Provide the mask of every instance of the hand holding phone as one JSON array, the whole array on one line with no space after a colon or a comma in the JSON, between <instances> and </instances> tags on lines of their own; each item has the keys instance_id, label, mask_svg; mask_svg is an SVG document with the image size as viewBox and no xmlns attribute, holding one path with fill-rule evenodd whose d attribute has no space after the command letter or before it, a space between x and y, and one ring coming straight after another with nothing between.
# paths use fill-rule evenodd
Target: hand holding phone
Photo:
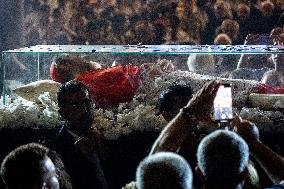
<instances>
[{"instance_id":1,"label":"hand holding phone","mask_svg":"<svg viewBox=\"0 0 284 189\"><path fill-rule=\"evenodd\" d=\"M232 92L231 85L226 83L227 84L220 84L220 85L213 103L214 105L214 117L215 121L222 122L227 122L232 119L233 119L232 100Z\"/></svg>"}]
</instances>

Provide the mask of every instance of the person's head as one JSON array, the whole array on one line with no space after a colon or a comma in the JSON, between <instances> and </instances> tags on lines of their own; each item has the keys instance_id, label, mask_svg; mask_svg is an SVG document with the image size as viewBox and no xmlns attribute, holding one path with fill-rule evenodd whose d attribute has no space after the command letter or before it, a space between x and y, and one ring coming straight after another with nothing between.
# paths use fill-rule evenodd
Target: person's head
<instances>
[{"instance_id":1,"label":"person's head","mask_svg":"<svg viewBox=\"0 0 284 189\"><path fill-rule=\"evenodd\" d=\"M284 29L281 27L276 27L272 29L270 33L271 38L272 37L277 36L281 34L284 34Z\"/></svg>"},{"instance_id":2,"label":"person's head","mask_svg":"<svg viewBox=\"0 0 284 189\"><path fill-rule=\"evenodd\" d=\"M232 19L233 17L232 13L231 6L229 3L222 0L217 0L214 5L214 11L215 15L219 20L228 19Z\"/></svg>"},{"instance_id":3,"label":"person's head","mask_svg":"<svg viewBox=\"0 0 284 189\"><path fill-rule=\"evenodd\" d=\"M216 64L214 58L212 54L191 54L188 58L187 63L189 71L194 72L200 74L211 74L215 72L215 68Z\"/></svg>"},{"instance_id":4,"label":"person's head","mask_svg":"<svg viewBox=\"0 0 284 189\"><path fill-rule=\"evenodd\" d=\"M242 21L248 20L250 16L250 7L244 3L239 4L237 5L237 9L236 11L239 19Z\"/></svg>"},{"instance_id":5,"label":"person's head","mask_svg":"<svg viewBox=\"0 0 284 189\"><path fill-rule=\"evenodd\" d=\"M196 170L198 175L201 176L204 182L205 188L224 188L230 189L234 188L241 187L247 177L247 169L249 157L249 149L247 144L240 136L233 132L226 130L217 130L206 136L200 143L198 147L197 156L198 166Z\"/></svg>"},{"instance_id":6,"label":"person's head","mask_svg":"<svg viewBox=\"0 0 284 189\"><path fill-rule=\"evenodd\" d=\"M139 165L136 172L136 185L138 189L154 189L152 188L159 189L192 189L192 171L190 166L183 157L173 153L169 152L161 152L156 154L146 157Z\"/></svg>"},{"instance_id":7,"label":"person's head","mask_svg":"<svg viewBox=\"0 0 284 189\"><path fill-rule=\"evenodd\" d=\"M272 87L276 87L283 88L284 86L284 74L280 72L273 70L271 70L265 73L264 74L262 79L261 82L267 85Z\"/></svg>"},{"instance_id":8,"label":"person's head","mask_svg":"<svg viewBox=\"0 0 284 189\"><path fill-rule=\"evenodd\" d=\"M214 44L217 45L232 45L232 41L230 37L226 34L225 33L221 33L217 35L214 40Z\"/></svg>"},{"instance_id":9,"label":"person's head","mask_svg":"<svg viewBox=\"0 0 284 189\"><path fill-rule=\"evenodd\" d=\"M238 22L234 21L236 20L227 19L223 21L220 28L222 32L228 35L232 40L232 41L236 41L238 39L239 31L239 26Z\"/></svg>"},{"instance_id":10,"label":"person's head","mask_svg":"<svg viewBox=\"0 0 284 189\"><path fill-rule=\"evenodd\" d=\"M193 93L191 88L187 85L175 85L171 86L160 94L159 103L159 110L163 116L165 120L169 121L171 120L178 114L179 110L185 106L191 98Z\"/></svg>"},{"instance_id":11,"label":"person's head","mask_svg":"<svg viewBox=\"0 0 284 189\"><path fill-rule=\"evenodd\" d=\"M93 121L94 116L93 115L93 105L91 95L89 91L85 85L80 82L73 80L62 85L59 89L57 98L59 110L59 114L65 119L71 128L68 129L70 129L79 132L84 132L89 129Z\"/></svg>"},{"instance_id":12,"label":"person's head","mask_svg":"<svg viewBox=\"0 0 284 189\"><path fill-rule=\"evenodd\" d=\"M261 3L261 5L260 9L262 13L265 17L269 17L273 15L274 7L275 7L273 3L270 1L265 1Z\"/></svg>"},{"instance_id":13,"label":"person's head","mask_svg":"<svg viewBox=\"0 0 284 189\"><path fill-rule=\"evenodd\" d=\"M212 0L196 0L196 6L201 9L204 9L212 4Z\"/></svg>"},{"instance_id":14,"label":"person's head","mask_svg":"<svg viewBox=\"0 0 284 189\"><path fill-rule=\"evenodd\" d=\"M4 159L1 165L1 175L4 182L7 188L12 189L40 189L44 188L53 189L59 189L59 179L57 173L54 163L49 156L49 149L39 144L34 143L30 143L19 147L10 152Z\"/></svg>"},{"instance_id":15,"label":"person's head","mask_svg":"<svg viewBox=\"0 0 284 189\"><path fill-rule=\"evenodd\" d=\"M274 3L275 9L275 10L280 11L282 11L284 6L284 4L283 0L272 0L273 5Z\"/></svg>"}]
</instances>

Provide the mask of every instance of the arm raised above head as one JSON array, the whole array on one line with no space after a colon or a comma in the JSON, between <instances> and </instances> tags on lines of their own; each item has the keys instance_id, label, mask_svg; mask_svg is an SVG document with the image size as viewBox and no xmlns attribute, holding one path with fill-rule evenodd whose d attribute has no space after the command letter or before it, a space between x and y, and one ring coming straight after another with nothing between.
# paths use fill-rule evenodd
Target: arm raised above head
<instances>
[{"instance_id":1,"label":"arm raised above head","mask_svg":"<svg viewBox=\"0 0 284 189\"><path fill-rule=\"evenodd\" d=\"M284 158L282 157L260 141L259 138L259 133L258 129L255 124L252 123L247 121L240 121L240 122L237 126L237 130L238 134L244 138L248 144L249 145L250 153L259 163L264 170L267 174L274 184L277 184L284 180Z\"/></svg>"},{"instance_id":2,"label":"arm raised above head","mask_svg":"<svg viewBox=\"0 0 284 189\"><path fill-rule=\"evenodd\" d=\"M176 115L174 119L170 121L166 127L163 130L160 135L157 139L152 147L150 154L153 154L162 151L168 151L177 152L183 142L186 138L188 133L193 132L196 128L196 126L199 121L211 125L216 124L212 120L210 116L211 111L213 104L214 99L216 95L218 88L218 83L215 81L210 81L203 86L203 88L198 91L183 109Z\"/></svg>"}]
</instances>

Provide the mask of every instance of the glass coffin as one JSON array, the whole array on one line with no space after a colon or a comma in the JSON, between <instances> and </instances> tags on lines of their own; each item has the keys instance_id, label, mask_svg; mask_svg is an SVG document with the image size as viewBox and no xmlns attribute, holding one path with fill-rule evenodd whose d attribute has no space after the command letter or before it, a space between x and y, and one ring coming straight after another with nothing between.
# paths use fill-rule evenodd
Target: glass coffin
<instances>
[{"instance_id":1,"label":"glass coffin","mask_svg":"<svg viewBox=\"0 0 284 189\"><path fill-rule=\"evenodd\" d=\"M96 107L96 113L106 120L111 120L109 127L122 129L125 133L129 132L125 126L129 124L138 129L156 129L166 123L159 109L159 96L171 86L176 85L189 85L193 93L200 89L206 81L214 79L230 83L232 87L233 105L234 112L260 121L257 117L262 112L269 112L264 121L272 125L271 119L281 121L284 117L282 113L284 106L284 69L283 65L284 55L284 46L251 45L235 46L215 46L161 45L157 46L151 45L131 45L121 46L103 45L93 46L71 45L39 45L2 52L1 68L3 73L2 80L1 107L12 112L17 109L19 104L30 104L30 106L39 106L41 111L45 111L45 116L53 117L56 123L59 118L55 116L57 108L56 103L57 90L63 83L73 79L78 80L86 84L93 96ZM114 137L113 133L106 133L110 138ZM28 109L25 105L24 112Z\"/></svg>"}]
</instances>

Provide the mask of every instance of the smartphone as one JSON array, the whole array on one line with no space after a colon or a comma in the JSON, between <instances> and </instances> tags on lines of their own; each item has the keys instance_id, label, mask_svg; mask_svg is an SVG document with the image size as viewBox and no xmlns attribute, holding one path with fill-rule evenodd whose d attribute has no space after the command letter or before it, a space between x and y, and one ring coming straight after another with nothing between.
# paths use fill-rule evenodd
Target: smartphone
<instances>
[{"instance_id":1,"label":"smartphone","mask_svg":"<svg viewBox=\"0 0 284 189\"><path fill-rule=\"evenodd\" d=\"M215 98L214 101L214 117L215 121L220 122L227 122L232 119L233 119L232 100L232 90L231 85L227 83L222 83L224 84L220 84L220 85Z\"/></svg>"}]
</instances>

